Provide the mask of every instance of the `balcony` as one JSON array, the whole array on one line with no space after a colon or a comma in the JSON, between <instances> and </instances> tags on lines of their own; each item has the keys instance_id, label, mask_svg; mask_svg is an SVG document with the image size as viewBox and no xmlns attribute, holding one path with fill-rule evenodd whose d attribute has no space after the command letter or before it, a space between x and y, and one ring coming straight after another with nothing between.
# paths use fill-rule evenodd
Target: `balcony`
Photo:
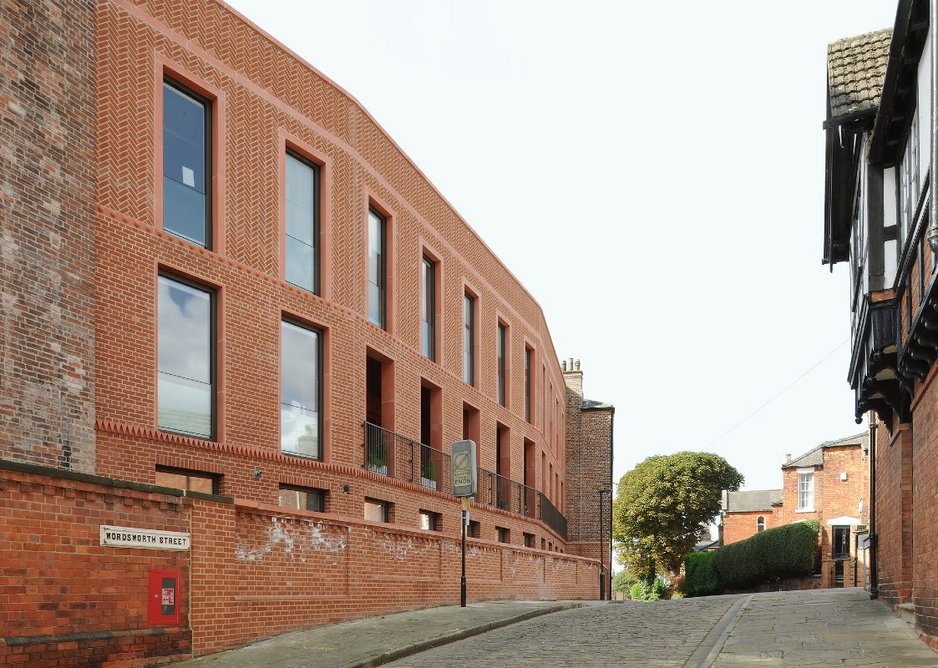
<instances>
[{"instance_id":1,"label":"balcony","mask_svg":"<svg viewBox=\"0 0 938 668\"><path fill-rule=\"evenodd\" d=\"M364 425L364 453L363 468L373 472L449 494L452 489L450 454L367 422ZM532 488L488 470L479 467L477 503L540 520L563 539L567 540L567 520L545 495Z\"/></svg>"}]
</instances>

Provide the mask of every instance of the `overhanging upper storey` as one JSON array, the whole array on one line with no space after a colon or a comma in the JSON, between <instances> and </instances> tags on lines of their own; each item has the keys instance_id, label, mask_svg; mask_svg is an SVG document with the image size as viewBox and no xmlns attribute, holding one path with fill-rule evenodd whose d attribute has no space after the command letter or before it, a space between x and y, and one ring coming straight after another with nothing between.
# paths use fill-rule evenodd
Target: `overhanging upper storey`
<instances>
[{"instance_id":1,"label":"overhanging upper storey","mask_svg":"<svg viewBox=\"0 0 938 668\"><path fill-rule=\"evenodd\" d=\"M824 125L826 137L825 204L825 224L823 262L828 265L847 260L849 256L850 233L854 207L858 165L861 158L862 134L872 128L879 104L889 53L892 31L887 29L837 41L829 45L827 75L828 86L826 119Z\"/></svg>"},{"instance_id":2,"label":"overhanging upper storey","mask_svg":"<svg viewBox=\"0 0 938 668\"><path fill-rule=\"evenodd\" d=\"M882 86L882 92L871 141L869 156L870 162L886 167L894 166L900 161L908 132L918 101L918 66L928 34L929 16L928 2L924 0L900 0L888 56L888 64Z\"/></svg>"}]
</instances>

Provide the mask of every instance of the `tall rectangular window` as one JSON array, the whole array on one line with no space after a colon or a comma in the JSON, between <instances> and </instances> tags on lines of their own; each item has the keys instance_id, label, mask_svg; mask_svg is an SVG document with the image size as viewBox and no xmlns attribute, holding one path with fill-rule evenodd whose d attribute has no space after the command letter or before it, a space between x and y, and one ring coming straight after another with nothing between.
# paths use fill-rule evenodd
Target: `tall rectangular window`
<instances>
[{"instance_id":1,"label":"tall rectangular window","mask_svg":"<svg viewBox=\"0 0 938 668\"><path fill-rule=\"evenodd\" d=\"M210 102L170 80L165 80L163 104L163 226L165 230L206 248L211 247L210 146Z\"/></svg>"},{"instance_id":2,"label":"tall rectangular window","mask_svg":"<svg viewBox=\"0 0 938 668\"><path fill-rule=\"evenodd\" d=\"M475 300L470 294L466 293L464 295L464 381L470 385L475 385Z\"/></svg>"},{"instance_id":3,"label":"tall rectangular window","mask_svg":"<svg viewBox=\"0 0 938 668\"><path fill-rule=\"evenodd\" d=\"M368 296L369 320L374 324L382 328L386 328L386 219L373 209L369 209L368 252Z\"/></svg>"},{"instance_id":4,"label":"tall rectangular window","mask_svg":"<svg viewBox=\"0 0 938 668\"><path fill-rule=\"evenodd\" d=\"M802 511L814 511L814 475L813 471L803 472L798 471L798 499L797 510Z\"/></svg>"},{"instance_id":5,"label":"tall rectangular window","mask_svg":"<svg viewBox=\"0 0 938 668\"><path fill-rule=\"evenodd\" d=\"M499 321L497 328L497 398L499 405L506 406L506 386L507 380L506 376L507 338L507 327Z\"/></svg>"},{"instance_id":6,"label":"tall rectangular window","mask_svg":"<svg viewBox=\"0 0 938 668\"><path fill-rule=\"evenodd\" d=\"M286 154L285 177L285 277L288 282L299 287L318 294L319 290L318 281L319 199L319 167L289 152Z\"/></svg>"},{"instance_id":7,"label":"tall rectangular window","mask_svg":"<svg viewBox=\"0 0 938 668\"><path fill-rule=\"evenodd\" d=\"M214 383L215 375L214 352L214 301L212 292L160 274L158 283L158 427L163 430L209 439L214 437Z\"/></svg>"},{"instance_id":8,"label":"tall rectangular window","mask_svg":"<svg viewBox=\"0 0 938 668\"><path fill-rule=\"evenodd\" d=\"M281 447L282 451L318 459L322 458L321 437L321 354L320 333L315 330L297 325L283 320L281 326Z\"/></svg>"},{"instance_id":9,"label":"tall rectangular window","mask_svg":"<svg viewBox=\"0 0 938 668\"><path fill-rule=\"evenodd\" d=\"M436 263L424 255L422 266L422 352L427 358L436 361Z\"/></svg>"},{"instance_id":10,"label":"tall rectangular window","mask_svg":"<svg viewBox=\"0 0 938 668\"><path fill-rule=\"evenodd\" d=\"M525 420L530 423L533 423L533 376L533 350L529 347L525 347L525 405L524 410Z\"/></svg>"}]
</instances>

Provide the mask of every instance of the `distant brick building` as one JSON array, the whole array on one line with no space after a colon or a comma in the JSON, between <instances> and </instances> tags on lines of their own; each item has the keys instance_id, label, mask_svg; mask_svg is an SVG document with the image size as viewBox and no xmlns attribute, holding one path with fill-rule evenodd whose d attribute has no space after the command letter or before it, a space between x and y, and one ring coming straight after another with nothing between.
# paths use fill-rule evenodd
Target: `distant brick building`
<instances>
[{"instance_id":1,"label":"distant brick building","mask_svg":"<svg viewBox=\"0 0 938 668\"><path fill-rule=\"evenodd\" d=\"M868 527L870 489L869 480L869 434L865 432L857 435L826 442L793 459L789 455L782 467L783 489L734 492L724 491L722 505L723 543L728 544L748 538L761 530L807 519L817 519L820 525L820 587L855 586L865 583L866 556L862 548L858 550L858 536L866 537Z\"/></svg>"},{"instance_id":2,"label":"distant brick building","mask_svg":"<svg viewBox=\"0 0 938 668\"><path fill-rule=\"evenodd\" d=\"M478 443L479 491L470 513L469 598L595 598L599 592L597 489L611 484L612 407L572 399L540 306L385 132L351 96L221 2L65 1L51 5L9 2L0 7L0 121L0 372L0 588L11 600L0 612L0 665L23 659L31 665L150 664L218 650L298 627L459 600L459 503L451 494L450 443L467 438Z\"/></svg>"},{"instance_id":3,"label":"distant brick building","mask_svg":"<svg viewBox=\"0 0 938 668\"><path fill-rule=\"evenodd\" d=\"M611 599L612 513L613 422L615 409L610 404L584 398L583 377L580 359L571 359L561 362L566 389L566 471L578 473L568 476L566 491L566 508L568 524L568 548L578 554L599 559L601 551L604 570L605 599Z\"/></svg>"},{"instance_id":4,"label":"distant brick building","mask_svg":"<svg viewBox=\"0 0 938 668\"><path fill-rule=\"evenodd\" d=\"M721 504L722 524L722 544L728 544L747 539L760 531L776 526L775 514L776 508L782 504L782 489L772 490L723 491Z\"/></svg>"}]
</instances>

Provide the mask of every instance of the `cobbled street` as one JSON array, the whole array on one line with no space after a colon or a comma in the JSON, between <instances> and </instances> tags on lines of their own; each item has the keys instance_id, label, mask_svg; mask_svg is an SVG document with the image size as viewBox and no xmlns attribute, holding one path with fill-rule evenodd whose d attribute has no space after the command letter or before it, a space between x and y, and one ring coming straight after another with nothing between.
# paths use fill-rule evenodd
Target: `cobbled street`
<instances>
[{"instance_id":1,"label":"cobbled street","mask_svg":"<svg viewBox=\"0 0 938 668\"><path fill-rule=\"evenodd\" d=\"M938 666L938 655L920 640L909 626L861 590L852 589L723 596L673 601L596 605L543 616L402 659L389 665L404 666L484 665L489 666L604 666L732 668L747 666L867 666L905 668L916 666Z\"/></svg>"}]
</instances>

